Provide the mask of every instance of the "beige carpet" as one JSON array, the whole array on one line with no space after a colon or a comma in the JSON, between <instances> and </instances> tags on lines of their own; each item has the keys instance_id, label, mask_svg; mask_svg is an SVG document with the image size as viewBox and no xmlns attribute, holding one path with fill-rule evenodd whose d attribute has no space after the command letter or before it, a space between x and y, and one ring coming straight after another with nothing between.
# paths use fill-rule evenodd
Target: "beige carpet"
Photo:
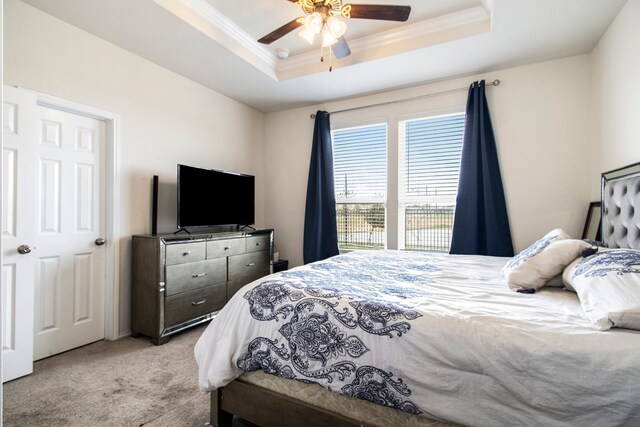
<instances>
[{"instance_id":1,"label":"beige carpet","mask_svg":"<svg viewBox=\"0 0 640 427\"><path fill-rule=\"evenodd\" d=\"M34 363L34 374L3 384L4 406L3 421L6 426L202 426L209 421L209 397L199 392L197 381L197 368L192 349L205 326L201 326L173 336L170 342L162 346L155 346L146 338L125 338L114 342L101 341L67 352ZM250 425L235 419L234 425L243 426Z\"/></svg>"}]
</instances>

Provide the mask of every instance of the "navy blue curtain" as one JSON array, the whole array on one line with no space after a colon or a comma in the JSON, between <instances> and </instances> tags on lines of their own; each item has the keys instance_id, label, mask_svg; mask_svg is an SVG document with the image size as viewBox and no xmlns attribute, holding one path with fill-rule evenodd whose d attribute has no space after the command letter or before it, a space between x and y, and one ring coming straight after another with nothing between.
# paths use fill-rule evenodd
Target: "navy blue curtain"
<instances>
[{"instance_id":1,"label":"navy blue curtain","mask_svg":"<svg viewBox=\"0 0 640 427\"><path fill-rule=\"evenodd\" d=\"M513 247L498 158L491 120L485 94L485 80L471 84L469 90L466 111L465 128L454 222L450 254L488 255L493 256L513 256Z\"/></svg>"},{"instance_id":2,"label":"navy blue curtain","mask_svg":"<svg viewBox=\"0 0 640 427\"><path fill-rule=\"evenodd\" d=\"M329 114L324 111L317 111L315 119L312 153L309 171L305 213L304 236L304 264L324 259L338 254L335 190L334 183L332 146L331 141Z\"/></svg>"}]
</instances>

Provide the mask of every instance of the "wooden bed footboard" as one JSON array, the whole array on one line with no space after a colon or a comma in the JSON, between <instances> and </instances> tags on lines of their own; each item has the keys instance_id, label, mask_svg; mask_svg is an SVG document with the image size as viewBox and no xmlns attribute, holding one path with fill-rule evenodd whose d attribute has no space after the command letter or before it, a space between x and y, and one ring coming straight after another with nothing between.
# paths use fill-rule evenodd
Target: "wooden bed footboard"
<instances>
[{"instance_id":1,"label":"wooden bed footboard","mask_svg":"<svg viewBox=\"0 0 640 427\"><path fill-rule=\"evenodd\" d=\"M263 427L324 427L328 426L343 427L362 427L366 424L350 418L303 402L262 387L236 380L222 388L214 390L210 393L211 398L210 415L212 427L231 427L233 415Z\"/></svg>"}]
</instances>

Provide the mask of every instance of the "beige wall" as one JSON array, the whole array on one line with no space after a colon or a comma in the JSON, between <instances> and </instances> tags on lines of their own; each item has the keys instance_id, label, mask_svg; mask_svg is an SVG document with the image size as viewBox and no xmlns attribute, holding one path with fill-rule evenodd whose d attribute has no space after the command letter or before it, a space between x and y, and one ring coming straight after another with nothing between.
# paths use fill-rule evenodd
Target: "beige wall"
<instances>
[{"instance_id":1,"label":"beige wall","mask_svg":"<svg viewBox=\"0 0 640 427\"><path fill-rule=\"evenodd\" d=\"M265 125L265 221L276 229L276 241L282 258L289 259L292 265L300 265L302 261L304 211L307 177L313 127L309 114L321 109L331 111L392 100L400 100L424 94L468 86L472 81L484 78L490 81L496 78L502 80L500 86L488 89L488 99L498 146L515 250L522 249L554 227L562 227L575 237L581 233L589 197L590 131L587 127L590 111L590 63L587 55L563 59L457 79L312 107L267 114ZM382 120L389 123L390 168L397 168L397 153L392 149L397 138L396 120L456 110L465 111L466 90L455 93L430 97L419 100L366 109L332 116L332 126L336 127ZM392 238L389 247L393 249L396 238Z\"/></svg>"},{"instance_id":2,"label":"beige wall","mask_svg":"<svg viewBox=\"0 0 640 427\"><path fill-rule=\"evenodd\" d=\"M599 198L600 183L599 178L601 173L633 163L640 162L640 27L640 0L629 0L599 42L592 54L593 78L593 117L592 122L594 135L593 142L592 177L590 183L594 199Z\"/></svg>"},{"instance_id":3,"label":"beige wall","mask_svg":"<svg viewBox=\"0 0 640 427\"><path fill-rule=\"evenodd\" d=\"M120 333L129 331L130 301L130 235L150 232L150 183L152 175L159 175L161 184L161 231L175 231L175 184L177 163L244 172L256 175L257 188L256 211L257 224L264 225L263 206L264 193L262 187L264 173L263 152L264 115L259 112L176 74L15 0L5 0L4 5L4 83L28 88L120 115L121 121L119 174L120 178L120 221L118 225L120 252Z\"/></svg>"}]
</instances>

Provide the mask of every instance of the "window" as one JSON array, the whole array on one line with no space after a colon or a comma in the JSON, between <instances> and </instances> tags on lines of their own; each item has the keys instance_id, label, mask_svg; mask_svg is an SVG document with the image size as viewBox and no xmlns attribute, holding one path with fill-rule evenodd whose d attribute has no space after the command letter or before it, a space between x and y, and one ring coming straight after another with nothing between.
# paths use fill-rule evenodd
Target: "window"
<instances>
[{"instance_id":1,"label":"window","mask_svg":"<svg viewBox=\"0 0 640 427\"><path fill-rule=\"evenodd\" d=\"M399 200L398 230L399 248L408 250L449 251L451 239L463 139L465 117L464 113L403 121L399 122L399 190L398 194Z\"/></svg>"},{"instance_id":2,"label":"window","mask_svg":"<svg viewBox=\"0 0 640 427\"><path fill-rule=\"evenodd\" d=\"M334 160L334 173L337 208L338 243L340 249L383 249L385 245L387 169L387 125L385 123L373 125L336 130L332 132Z\"/></svg>"}]
</instances>

